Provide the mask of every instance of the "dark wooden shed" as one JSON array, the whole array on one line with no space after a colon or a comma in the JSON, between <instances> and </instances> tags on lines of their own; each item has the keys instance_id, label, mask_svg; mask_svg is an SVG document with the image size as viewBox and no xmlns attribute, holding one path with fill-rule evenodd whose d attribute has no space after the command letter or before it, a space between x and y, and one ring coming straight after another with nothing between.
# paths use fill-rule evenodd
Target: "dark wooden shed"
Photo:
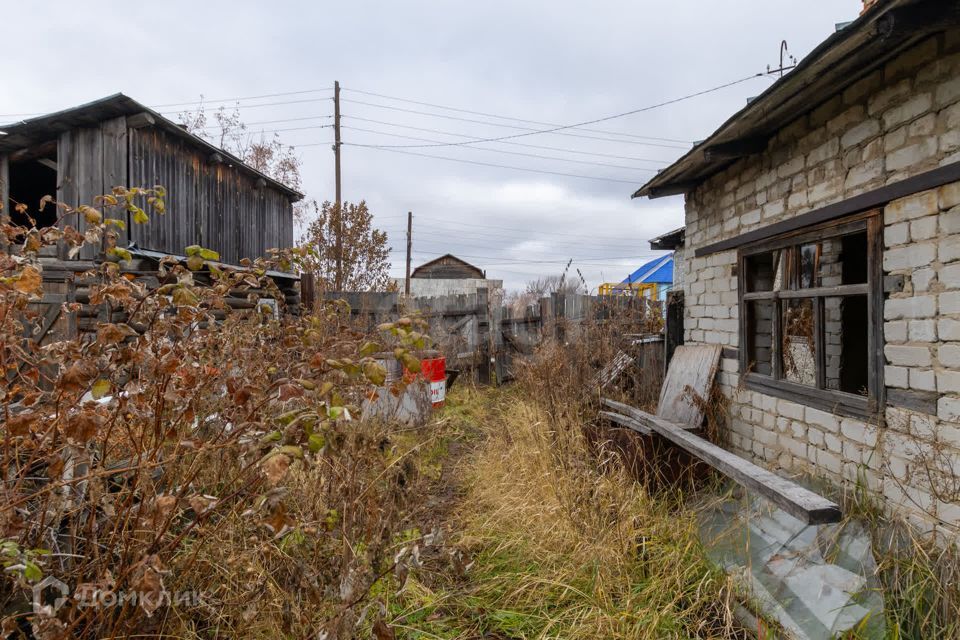
<instances>
[{"instance_id":1,"label":"dark wooden shed","mask_svg":"<svg viewBox=\"0 0 960 640\"><path fill-rule=\"evenodd\" d=\"M167 189L166 216L154 216L146 225L127 225L127 233L117 242L122 246L132 243L142 249L180 255L188 245L200 245L218 252L223 263L236 264L243 258L258 258L271 248L285 248L293 245L292 204L303 195L249 166L236 157L187 132L181 126L121 93L88 104L0 127L0 202L8 212L10 198L34 207L43 195L54 195L60 201L73 206L92 203L94 196L109 193L114 186L142 187L163 186ZM63 222L82 230L85 222L75 214ZM96 248L86 246L77 259L95 258ZM53 223L40 219L40 225Z\"/></svg>"},{"instance_id":2,"label":"dark wooden shed","mask_svg":"<svg viewBox=\"0 0 960 640\"><path fill-rule=\"evenodd\" d=\"M485 279L485 272L477 267L450 254L446 254L423 264L412 271L411 278L448 279Z\"/></svg>"}]
</instances>

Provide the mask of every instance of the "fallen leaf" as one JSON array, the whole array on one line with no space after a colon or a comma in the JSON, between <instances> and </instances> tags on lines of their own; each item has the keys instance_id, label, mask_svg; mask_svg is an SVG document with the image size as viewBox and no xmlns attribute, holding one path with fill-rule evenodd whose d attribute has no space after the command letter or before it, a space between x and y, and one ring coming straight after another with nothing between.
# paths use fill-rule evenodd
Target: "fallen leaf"
<instances>
[{"instance_id":1,"label":"fallen leaf","mask_svg":"<svg viewBox=\"0 0 960 640\"><path fill-rule=\"evenodd\" d=\"M42 278L39 270L31 265L26 265L14 282L14 287L17 291L27 294L42 293Z\"/></svg>"},{"instance_id":2,"label":"fallen leaf","mask_svg":"<svg viewBox=\"0 0 960 640\"><path fill-rule=\"evenodd\" d=\"M377 640L395 640L395 634L392 628L382 619L378 619L373 626L373 632Z\"/></svg>"},{"instance_id":3,"label":"fallen leaf","mask_svg":"<svg viewBox=\"0 0 960 640\"><path fill-rule=\"evenodd\" d=\"M262 469L267 478L268 482L272 485L276 485L284 478L292 460L285 454L278 453L270 456L261 465Z\"/></svg>"}]
</instances>

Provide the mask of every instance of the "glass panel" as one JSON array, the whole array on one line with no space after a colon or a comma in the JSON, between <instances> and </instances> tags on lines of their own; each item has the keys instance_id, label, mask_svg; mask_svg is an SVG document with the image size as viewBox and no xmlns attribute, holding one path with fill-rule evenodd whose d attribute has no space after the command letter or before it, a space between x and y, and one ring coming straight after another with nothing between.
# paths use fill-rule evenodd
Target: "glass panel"
<instances>
[{"instance_id":1,"label":"glass panel","mask_svg":"<svg viewBox=\"0 0 960 640\"><path fill-rule=\"evenodd\" d=\"M780 251L774 251L749 256L745 258L746 278L745 276L747 292L770 291L780 289L781 278L779 266L780 262Z\"/></svg>"},{"instance_id":2,"label":"glass panel","mask_svg":"<svg viewBox=\"0 0 960 640\"><path fill-rule=\"evenodd\" d=\"M825 373L826 388L864 396L868 396L868 313L867 296L831 297L824 298L824 333Z\"/></svg>"},{"instance_id":3,"label":"glass panel","mask_svg":"<svg viewBox=\"0 0 960 640\"><path fill-rule=\"evenodd\" d=\"M774 307L774 303L771 299L747 302L747 348L748 370L767 376L772 376L772 358Z\"/></svg>"},{"instance_id":4,"label":"glass panel","mask_svg":"<svg viewBox=\"0 0 960 640\"><path fill-rule=\"evenodd\" d=\"M820 287L820 275L819 271L821 246L818 242L813 244L804 244L799 247L799 257L798 288L802 289Z\"/></svg>"},{"instance_id":5,"label":"glass panel","mask_svg":"<svg viewBox=\"0 0 960 640\"><path fill-rule=\"evenodd\" d=\"M816 387L816 348L814 334L814 300L808 299L783 300L783 331L781 355L783 378L792 382Z\"/></svg>"}]
</instances>

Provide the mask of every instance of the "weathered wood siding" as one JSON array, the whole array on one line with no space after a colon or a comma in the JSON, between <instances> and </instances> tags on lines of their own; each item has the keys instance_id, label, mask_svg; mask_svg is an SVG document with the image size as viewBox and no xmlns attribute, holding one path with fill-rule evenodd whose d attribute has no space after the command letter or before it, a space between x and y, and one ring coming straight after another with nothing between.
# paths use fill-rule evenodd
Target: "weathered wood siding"
<instances>
[{"instance_id":1,"label":"weathered wood siding","mask_svg":"<svg viewBox=\"0 0 960 640\"><path fill-rule=\"evenodd\" d=\"M223 262L236 263L242 258L254 258L264 255L269 248L290 247L293 241L292 204L287 196L269 187L258 188L255 177L246 175L223 163L211 163L208 154L185 141L155 128L128 129L129 145L129 184L140 186L163 185L167 191L167 212L165 216L152 216L150 224L130 226L131 238L142 248L181 254L186 246L196 244L218 251Z\"/></svg>"},{"instance_id":2,"label":"weathered wood siding","mask_svg":"<svg viewBox=\"0 0 960 640\"><path fill-rule=\"evenodd\" d=\"M10 208L9 197L9 157L5 154L0 154L0 211L4 215L10 216L12 212ZM0 237L0 249L5 251L8 244L5 237Z\"/></svg>"}]
</instances>

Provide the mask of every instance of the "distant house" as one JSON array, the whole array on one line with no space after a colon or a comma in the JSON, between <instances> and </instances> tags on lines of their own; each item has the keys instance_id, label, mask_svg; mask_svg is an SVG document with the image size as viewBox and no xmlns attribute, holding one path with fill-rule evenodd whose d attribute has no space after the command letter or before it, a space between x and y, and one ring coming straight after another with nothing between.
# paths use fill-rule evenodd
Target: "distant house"
<instances>
[{"instance_id":1,"label":"distant house","mask_svg":"<svg viewBox=\"0 0 960 640\"><path fill-rule=\"evenodd\" d=\"M478 289L486 289L490 292L502 289L503 284L502 280L487 280L485 271L451 254L446 254L421 265L411 272L410 292L413 297L424 297L444 295L476 293ZM400 292L404 290L404 282L402 278L394 280Z\"/></svg>"},{"instance_id":2,"label":"distant house","mask_svg":"<svg viewBox=\"0 0 960 640\"><path fill-rule=\"evenodd\" d=\"M659 301L664 300L673 283L674 262L672 253L646 262L619 283L607 283L600 285L598 292L601 295L630 295Z\"/></svg>"},{"instance_id":3,"label":"distant house","mask_svg":"<svg viewBox=\"0 0 960 640\"><path fill-rule=\"evenodd\" d=\"M684 297L684 343L723 345L720 385L730 402L730 446L735 452L788 474L807 472L836 484L866 490L890 511L898 512L922 529L960 535L960 505L941 488L960 479L960 35L957 3L933 0L876 0L858 19L834 33L796 66L670 167L664 169L633 195L651 197L685 194L685 235L679 251Z\"/></svg>"}]
</instances>

